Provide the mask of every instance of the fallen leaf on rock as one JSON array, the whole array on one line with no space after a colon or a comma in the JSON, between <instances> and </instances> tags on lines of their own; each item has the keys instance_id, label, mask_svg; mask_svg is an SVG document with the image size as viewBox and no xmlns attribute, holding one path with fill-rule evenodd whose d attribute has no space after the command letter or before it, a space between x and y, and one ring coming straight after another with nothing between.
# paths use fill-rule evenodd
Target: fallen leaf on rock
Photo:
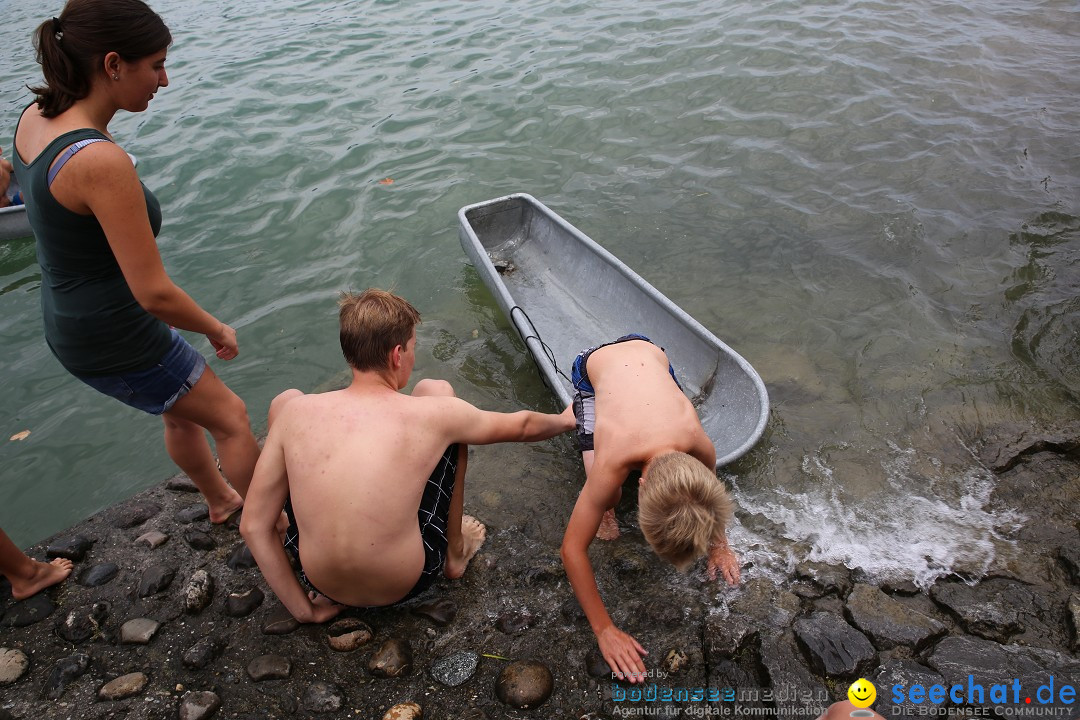
<instances>
[{"instance_id":1,"label":"fallen leaf on rock","mask_svg":"<svg viewBox=\"0 0 1080 720\"><path fill-rule=\"evenodd\" d=\"M12 441L19 441L23 440L28 437L32 432L28 430L23 430L11 436L9 440Z\"/></svg>"}]
</instances>

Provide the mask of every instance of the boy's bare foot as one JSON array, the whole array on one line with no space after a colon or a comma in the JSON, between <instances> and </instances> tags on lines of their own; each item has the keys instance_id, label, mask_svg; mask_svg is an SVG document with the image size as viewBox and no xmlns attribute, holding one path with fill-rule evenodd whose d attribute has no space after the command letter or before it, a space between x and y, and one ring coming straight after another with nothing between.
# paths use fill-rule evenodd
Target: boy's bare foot
<instances>
[{"instance_id":1,"label":"boy's bare foot","mask_svg":"<svg viewBox=\"0 0 1080 720\"><path fill-rule=\"evenodd\" d=\"M239 504L232 506L224 506L219 509L212 507L208 504L210 520L212 524L225 524L229 519L243 508L243 501L241 498Z\"/></svg>"},{"instance_id":2,"label":"boy's bare foot","mask_svg":"<svg viewBox=\"0 0 1080 720\"><path fill-rule=\"evenodd\" d=\"M72 561L64 558L57 558L48 563L34 561L34 571L32 576L27 578L8 578L12 588L12 598L17 601L33 596L42 590L63 581L71 574L73 567Z\"/></svg>"},{"instance_id":3,"label":"boy's bare foot","mask_svg":"<svg viewBox=\"0 0 1080 720\"><path fill-rule=\"evenodd\" d=\"M462 515L461 530L463 538L463 548L460 556L448 547L448 555L444 568L444 575L451 579L461 578L469 562L477 552L485 540L486 536L486 527L474 517L469 515Z\"/></svg>"},{"instance_id":4,"label":"boy's bare foot","mask_svg":"<svg viewBox=\"0 0 1080 720\"><path fill-rule=\"evenodd\" d=\"M216 524L221 524L225 523L235 514L242 509L244 502L243 497L238 493L226 485L220 498L216 493L212 503L208 498L207 503L211 523Z\"/></svg>"},{"instance_id":5,"label":"boy's bare foot","mask_svg":"<svg viewBox=\"0 0 1080 720\"><path fill-rule=\"evenodd\" d=\"M614 509L608 509L604 514L596 533L596 538L602 540L608 541L617 539L620 535L619 528L614 513Z\"/></svg>"}]
</instances>

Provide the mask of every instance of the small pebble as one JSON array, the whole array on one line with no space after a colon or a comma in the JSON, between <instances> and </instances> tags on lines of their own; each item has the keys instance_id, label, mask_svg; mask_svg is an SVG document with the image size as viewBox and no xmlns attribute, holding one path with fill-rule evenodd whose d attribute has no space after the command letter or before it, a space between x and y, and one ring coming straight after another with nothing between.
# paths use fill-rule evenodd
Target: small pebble
<instances>
[{"instance_id":1,"label":"small pebble","mask_svg":"<svg viewBox=\"0 0 1080 720\"><path fill-rule=\"evenodd\" d=\"M227 645L225 639L209 636L201 638L183 654L182 661L185 666L192 669L202 669L219 656Z\"/></svg>"},{"instance_id":2,"label":"small pebble","mask_svg":"<svg viewBox=\"0 0 1080 720\"><path fill-rule=\"evenodd\" d=\"M264 593L257 587L241 593L230 593L226 601L225 611L229 616L236 617L243 617L248 615L261 605L264 599Z\"/></svg>"},{"instance_id":3,"label":"small pebble","mask_svg":"<svg viewBox=\"0 0 1080 720\"><path fill-rule=\"evenodd\" d=\"M115 563L108 562L94 565L81 572L78 578L78 583L83 586L88 587L97 587L105 584L112 580L119 573L119 566Z\"/></svg>"},{"instance_id":4,"label":"small pebble","mask_svg":"<svg viewBox=\"0 0 1080 720\"><path fill-rule=\"evenodd\" d=\"M395 678L411 674L413 667L413 658L411 646L406 638L391 638L383 643L375 652L369 660L367 666L369 672L376 677L385 678Z\"/></svg>"},{"instance_id":5,"label":"small pebble","mask_svg":"<svg viewBox=\"0 0 1080 720\"><path fill-rule=\"evenodd\" d=\"M25 654L21 650L9 648L0 648L0 685L13 683L19 679L27 670L29 666L29 660Z\"/></svg>"},{"instance_id":6,"label":"small pebble","mask_svg":"<svg viewBox=\"0 0 1080 720\"><path fill-rule=\"evenodd\" d=\"M198 613L211 603L214 591L214 580L205 569L198 569L192 575L185 590L185 608L190 613Z\"/></svg>"},{"instance_id":7,"label":"small pebble","mask_svg":"<svg viewBox=\"0 0 1080 720\"><path fill-rule=\"evenodd\" d=\"M114 522L114 526L121 529L126 529L134 527L143 523L157 515L161 510L160 506L150 502L142 501L134 503L125 504L120 511L120 517Z\"/></svg>"},{"instance_id":8,"label":"small pebble","mask_svg":"<svg viewBox=\"0 0 1080 720\"><path fill-rule=\"evenodd\" d=\"M265 635L281 635L288 634L299 628L300 624L283 605L277 604L268 614L267 619L262 631Z\"/></svg>"},{"instance_id":9,"label":"small pebble","mask_svg":"<svg viewBox=\"0 0 1080 720\"><path fill-rule=\"evenodd\" d=\"M473 675L477 669L479 657L476 653L467 651L459 651L443 657L433 662L429 669L429 673L433 679L448 687L456 687L468 681Z\"/></svg>"},{"instance_id":10,"label":"small pebble","mask_svg":"<svg viewBox=\"0 0 1080 720\"><path fill-rule=\"evenodd\" d=\"M60 660L56 663L50 673L42 689L42 696L47 699L58 699L69 684L83 675L90 666L90 656L82 652Z\"/></svg>"},{"instance_id":11,"label":"small pebble","mask_svg":"<svg viewBox=\"0 0 1080 720\"><path fill-rule=\"evenodd\" d=\"M221 707L221 699L213 692L207 691L193 692L187 693L183 696L179 710L179 720L205 720L213 715Z\"/></svg>"},{"instance_id":12,"label":"small pebble","mask_svg":"<svg viewBox=\"0 0 1080 720\"><path fill-rule=\"evenodd\" d=\"M342 707L343 699L341 688L333 683L317 681L309 685L305 690L302 697L303 706L311 712L320 713L336 712Z\"/></svg>"},{"instance_id":13,"label":"small pebble","mask_svg":"<svg viewBox=\"0 0 1080 720\"><path fill-rule=\"evenodd\" d=\"M214 549L218 546L216 542L208 533L198 530L190 530L184 533L184 538L188 545L194 549L202 551L209 551Z\"/></svg>"},{"instance_id":14,"label":"small pebble","mask_svg":"<svg viewBox=\"0 0 1080 720\"><path fill-rule=\"evenodd\" d=\"M86 554L92 546L93 542L87 538L81 535L74 535L59 540L49 545L46 549L46 556L49 558L65 558L77 562L82 561Z\"/></svg>"},{"instance_id":15,"label":"small pebble","mask_svg":"<svg viewBox=\"0 0 1080 720\"><path fill-rule=\"evenodd\" d=\"M352 651L370 642L373 637L373 632L367 624L355 618L346 618L334 622L328 629L328 641L331 648L340 652L347 652Z\"/></svg>"},{"instance_id":16,"label":"small pebble","mask_svg":"<svg viewBox=\"0 0 1080 720\"><path fill-rule=\"evenodd\" d=\"M242 541L234 548L226 562L227 566L233 570L241 570L254 568L257 564L246 545Z\"/></svg>"},{"instance_id":17,"label":"small pebble","mask_svg":"<svg viewBox=\"0 0 1080 720\"><path fill-rule=\"evenodd\" d=\"M288 678L291 672L291 664L288 659L277 655L268 654L257 657L247 666L247 672L250 678L257 682L268 680Z\"/></svg>"},{"instance_id":18,"label":"small pebble","mask_svg":"<svg viewBox=\"0 0 1080 720\"><path fill-rule=\"evenodd\" d=\"M414 702L407 702L398 704L388 709L381 720L422 720L423 716L423 711L420 705Z\"/></svg>"},{"instance_id":19,"label":"small pebble","mask_svg":"<svg viewBox=\"0 0 1080 720\"><path fill-rule=\"evenodd\" d=\"M546 701L552 693L554 686L554 680L548 668L540 662L527 660L513 662L504 668L496 681L495 692L499 700L512 707L521 709L534 708Z\"/></svg>"},{"instance_id":20,"label":"small pebble","mask_svg":"<svg viewBox=\"0 0 1080 720\"><path fill-rule=\"evenodd\" d=\"M100 700L118 700L133 696L141 692L148 682L147 676L141 672L135 672L116 678L102 686L97 694Z\"/></svg>"},{"instance_id":21,"label":"small pebble","mask_svg":"<svg viewBox=\"0 0 1080 720\"><path fill-rule=\"evenodd\" d=\"M120 644L147 644L160 627L160 623L154 620L147 618L136 618L126 622L121 626L120 633Z\"/></svg>"},{"instance_id":22,"label":"small pebble","mask_svg":"<svg viewBox=\"0 0 1080 720\"><path fill-rule=\"evenodd\" d=\"M147 545L152 549L156 548L167 542L169 536L157 530L151 530L136 538L135 543L143 543Z\"/></svg>"},{"instance_id":23,"label":"small pebble","mask_svg":"<svg viewBox=\"0 0 1080 720\"><path fill-rule=\"evenodd\" d=\"M174 578L176 573L176 569L162 566L152 566L144 571L140 579L138 593L138 597L147 597L163 590L169 586Z\"/></svg>"}]
</instances>

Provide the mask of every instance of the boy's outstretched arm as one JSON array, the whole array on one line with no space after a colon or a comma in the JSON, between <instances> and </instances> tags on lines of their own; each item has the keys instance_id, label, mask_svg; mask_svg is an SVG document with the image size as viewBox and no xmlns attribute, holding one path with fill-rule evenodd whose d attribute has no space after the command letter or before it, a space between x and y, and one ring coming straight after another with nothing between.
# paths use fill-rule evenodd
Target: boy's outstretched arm
<instances>
[{"instance_id":1,"label":"boy's outstretched arm","mask_svg":"<svg viewBox=\"0 0 1080 720\"><path fill-rule=\"evenodd\" d=\"M642 658L647 652L635 638L617 628L612 621L600 596L592 567L587 554L588 547L596 533L605 510L615 506L622 488L616 483L614 492L601 489L599 483L587 481L575 505L562 543L561 554L565 569L576 596L596 636L601 653L613 672L633 683L644 682L645 667Z\"/></svg>"},{"instance_id":2,"label":"boy's outstretched arm","mask_svg":"<svg viewBox=\"0 0 1080 720\"><path fill-rule=\"evenodd\" d=\"M289 490L283 451L276 433L272 427L254 472L241 518L240 531L267 582L282 603L297 620L303 623L321 623L337 615L343 608L339 606L315 605L300 585L289 563L276 529L276 524L281 515Z\"/></svg>"},{"instance_id":3,"label":"boy's outstretched arm","mask_svg":"<svg viewBox=\"0 0 1080 720\"><path fill-rule=\"evenodd\" d=\"M740 582L740 563L728 544L724 531L720 530L716 534L710 544L707 569L709 580L715 580L719 572L729 585L734 586Z\"/></svg>"}]
</instances>

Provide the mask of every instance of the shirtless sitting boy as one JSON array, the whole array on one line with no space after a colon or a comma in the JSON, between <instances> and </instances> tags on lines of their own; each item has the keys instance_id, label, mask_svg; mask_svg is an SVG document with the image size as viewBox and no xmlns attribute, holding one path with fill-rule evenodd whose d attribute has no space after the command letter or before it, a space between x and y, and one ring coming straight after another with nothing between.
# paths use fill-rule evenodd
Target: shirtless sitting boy
<instances>
[{"instance_id":1,"label":"shirtless sitting boy","mask_svg":"<svg viewBox=\"0 0 1080 720\"><path fill-rule=\"evenodd\" d=\"M575 427L571 407L557 415L525 411L502 413L482 411L456 397L446 381L420 380L411 395L400 392L407 384L415 363L417 312L405 299L371 288L358 295L344 294L340 302L340 341L345 358L352 369L352 383L342 390L306 395L297 390L284 391L271 403L269 433L248 491L240 530L268 583L295 618L302 622L322 622L335 616L344 605L360 607L385 606L415 597L442 575L458 579L485 539L485 526L463 512L467 444L544 440ZM291 523L284 548L274 526L284 507ZM310 593L302 588L286 557L286 547L294 551Z\"/></svg>"},{"instance_id":2,"label":"shirtless sitting boy","mask_svg":"<svg viewBox=\"0 0 1080 720\"><path fill-rule=\"evenodd\" d=\"M644 681L643 648L637 640L614 625L599 594L587 550L594 536L609 540L619 536L613 509L621 497L623 484L632 470L639 470L639 523L643 534L656 553L683 571L696 559L708 555L708 576L714 580L718 569L731 585L739 583L739 564L726 539L725 529L732 512L732 501L723 484L715 477L715 450L692 405L681 390L665 352L644 336L634 334L581 352L574 362L572 380L576 390L573 407L577 420L577 434L587 479L573 510L562 543L561 554L569 580L595 634L602 654L614 673L633 682Z\"/></svg>"}]
</instances>

